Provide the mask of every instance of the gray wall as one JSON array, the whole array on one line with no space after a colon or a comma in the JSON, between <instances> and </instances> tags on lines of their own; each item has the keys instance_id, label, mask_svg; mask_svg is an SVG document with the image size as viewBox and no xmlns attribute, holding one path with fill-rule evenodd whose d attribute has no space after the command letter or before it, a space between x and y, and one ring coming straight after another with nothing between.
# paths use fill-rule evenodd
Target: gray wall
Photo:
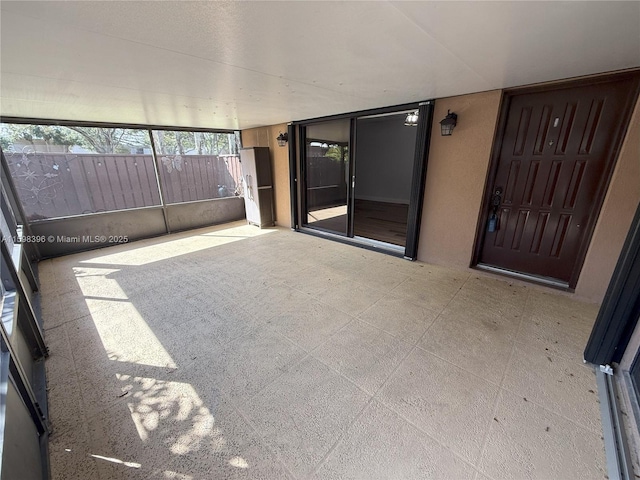
<instances>
[{"instance_id":1,"label":"gray wall","mask_svg":"<svg viewBox=\"0 0 640 480\"><path fill-rule=\"evenodd\" d=\"M7 382L6 389L6 423L4 424L1 466L0 471L0 477L7 480L11 479L38 480L43 478L42 467L42 461L40 449L40 438L32 419L19 394L11 382ZM2 359L8 361L8 355Z\"/></svg>"},{"instance_id":2,"label":"gray wall","mask_svg":"<svg viewBox=\"0 0 640 480\"><path fill-rule=\"evenodd\" d=\"M403 125L407 113L403 114L357 120L356 139L356 177L355 198L359 199L408 204L410 197L413 163L417 128Z\"/></svg>"},{"instance_id":3,"label":"gray wall","mask_svg":"<svg viewBox=\"0 0 640 480\"><path fill-rule=\"evenodd\" d=\"M167 233L161 206L89 214L34 222L31 227L34 236L46 237L47 242L37 243L42 258L49 258L99 248L123 242L122 237L127 236L126 243ZM239 220L245 218L243 197L227 197L217 199L180 203L167 205L167 217L171 232L184 230Z\"/></svg>"}]
</instances>

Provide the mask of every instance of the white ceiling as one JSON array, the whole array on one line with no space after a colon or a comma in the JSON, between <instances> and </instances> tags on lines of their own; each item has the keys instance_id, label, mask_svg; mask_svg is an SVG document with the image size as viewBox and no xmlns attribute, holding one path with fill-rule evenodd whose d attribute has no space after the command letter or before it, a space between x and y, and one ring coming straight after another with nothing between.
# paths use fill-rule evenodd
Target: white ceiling
<instances>
[{"instance_id":1,"label":"white ceiling","mask_svg":"<svg viewBox=\"0 0 640 480\"><path fill-rule=\"evenodd\" d=\"M1 55L0 114L13 116L222 128L244 128L564 78L640 66L640 2L301 2L76 2L56 1L34 2L1 1Z\"/></svg>"}]
</instances>

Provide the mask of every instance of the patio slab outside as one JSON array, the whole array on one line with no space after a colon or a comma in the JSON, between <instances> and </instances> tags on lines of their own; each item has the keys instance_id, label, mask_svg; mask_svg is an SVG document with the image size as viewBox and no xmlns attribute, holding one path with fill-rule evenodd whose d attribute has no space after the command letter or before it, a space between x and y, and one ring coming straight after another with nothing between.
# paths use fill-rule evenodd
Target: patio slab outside
<instances>
[{"instance_id":1,"label":"patio slab outside","mask_svg":"<svg viewBox=\"0 0 640 480\"><path fill-rule=\"evenodd\" d=\"M54 429L50 442L52 479L307 479L605 479L606 466L594 372L580 360L598 308L542 288L471 272L408 261L282 229L260 229L240 222L40 262L44 331L52 355L46 360L51 421Z\"/></svg>"}]
</instances>

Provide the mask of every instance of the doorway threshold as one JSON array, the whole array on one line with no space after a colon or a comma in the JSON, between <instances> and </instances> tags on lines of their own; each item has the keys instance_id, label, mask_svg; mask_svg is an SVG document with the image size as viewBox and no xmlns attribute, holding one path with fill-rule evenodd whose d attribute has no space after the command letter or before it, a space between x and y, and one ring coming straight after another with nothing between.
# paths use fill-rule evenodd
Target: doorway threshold
<instances>
[{"instance_id":1,"label":"doorway threshold","mask_svg":"<svg viewBox=\"0 0 640 480\"><path fill-rule=\"evenodd\" d=\"M547 277L538 276L510 270L485 264L477 263L473 268L521 280L565 291L573 292L573 290L569 286L568 282L565 282Z\"/></svg>"},{"instance_id":2,"label":"doorway threshold","mask_svg":"<svg viewBox=\"0 0 640 480\"><path fill-rule=\"evenodd\" d=\"M405 247L362 237L348 237L323 230L306 227L299 227L298 231L304 233L324 238L342 243L359 247L403 258L405 258Z\"/></svg>"}]
</instances>

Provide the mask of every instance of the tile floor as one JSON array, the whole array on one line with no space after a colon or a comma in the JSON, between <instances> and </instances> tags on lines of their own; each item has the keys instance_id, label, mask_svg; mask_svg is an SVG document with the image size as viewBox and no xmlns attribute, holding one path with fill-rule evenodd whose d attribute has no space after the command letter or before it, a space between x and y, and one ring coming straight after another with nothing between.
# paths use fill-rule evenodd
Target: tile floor
<instances>
[{"instance_id":1,"label":"tile floor","mask_svg":"<svg viewBox=\"0 0 640 480\"><path fill-rule=\"evenodd\" d=\"M50 444L52 479L475 479L590 479L607 478L594 373L580 359L598 308L546 290L467 271L459 271L400 259L282 229L262 230L239 222L41 262L43 324L51 354L46 361L53 431Z\"/></svg>"}]
</instances>

